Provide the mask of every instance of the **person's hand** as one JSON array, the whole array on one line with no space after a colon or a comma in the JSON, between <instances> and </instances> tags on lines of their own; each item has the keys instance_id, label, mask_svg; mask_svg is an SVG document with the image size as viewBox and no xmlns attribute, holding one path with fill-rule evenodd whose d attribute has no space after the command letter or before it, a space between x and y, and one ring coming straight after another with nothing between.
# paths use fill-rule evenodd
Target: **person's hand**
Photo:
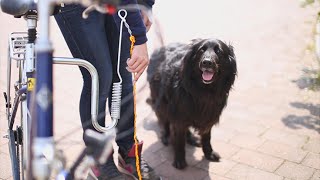
<instances>
[{"instance_id":1,"label":"person's hand","mask_svg":"<svg viewBox=\"0 0 320 180\"><path fill-rule=\"evenodd\" d=\"M134 80L134 84L137 81L144 71L148 65L149 64L149 60L147 48L147 44L145 43L140 45L135 45L133 49L131 59L128 59L127 62L128 67L127 68L128 71L135 74Z\"/></svg>"},{"instance_id":2,"label":"person's hand","mask_svg":"<svg viewBox=\"0 0 320 180\"><path fill-rule=\"evenodd\" d=\"M150 18L147 13L143 11L141 11L142 13L141 12L142 16L142 17L145 27L146 25L146 31L148 32L150 30L152 23L151 18L150 20L151 16Z\"/></svg>"}]
</instances>

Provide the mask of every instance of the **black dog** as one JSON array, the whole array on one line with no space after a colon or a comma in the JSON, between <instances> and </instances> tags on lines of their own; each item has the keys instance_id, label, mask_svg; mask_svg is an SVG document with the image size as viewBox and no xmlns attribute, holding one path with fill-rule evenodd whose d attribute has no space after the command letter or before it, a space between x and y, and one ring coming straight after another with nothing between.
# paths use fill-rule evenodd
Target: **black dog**
<instances>
[{"instance_id":1,"label":"black dog","mask_svg":"<svg viewBox=\"0 0 320 180\"><path fill-rule=\"evenodd\" d=\"M211 161L219 161L220 157L212 148L210 143L212 126L219 122L219 118L227 102L229 92L234 82L237 71L235 57L232 46L216 39L195 39L189 44L172 44L166 47L163 47L153 53L147 73L147 77L150 86L151 96L147 101L152 107L155 112L159 122L163 129L161 140L166 146L168 143L168 139L171 135L171 142L174 148L174 159L173 166L179 169L184 169L187 165L185 158L185 141L197 146L196 139L189 130L189 127L194 127L198 132L201 138L202 149L206 158Z\"/></svg>"}]
</instances>

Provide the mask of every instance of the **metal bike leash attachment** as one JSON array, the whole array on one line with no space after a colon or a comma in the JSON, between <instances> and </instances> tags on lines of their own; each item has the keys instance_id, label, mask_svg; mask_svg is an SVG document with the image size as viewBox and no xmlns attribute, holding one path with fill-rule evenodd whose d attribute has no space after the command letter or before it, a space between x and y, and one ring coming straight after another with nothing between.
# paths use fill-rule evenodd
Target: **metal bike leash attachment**
<instances>
[{"instance_id":1,"label":"metal bike leash attachment","mask_svg":"<svg viewBox=\"0 0 320 180\"><path fill-rule=\"evenodd\" d=\"M100 126L97 121L92 121L93 125L96 130L101 132L105 132L113 128L117 125L119 119L120 119L121 108L121 104L122 84L122 80L123 82L120 72L121 50L122 44L122 36L123 26L124 24L127 28L130 35L132 34L130 29L129 26L126 21L127 11L122 9L118 11L118 15L121 19L120 29L119 36L118 58L117 61L117 73L119 80L119 82L117 82L113 83L112 89L111 106L111 117L112 121L111 125L109 125L105 127Z\"/></svg>"}]
</instances>

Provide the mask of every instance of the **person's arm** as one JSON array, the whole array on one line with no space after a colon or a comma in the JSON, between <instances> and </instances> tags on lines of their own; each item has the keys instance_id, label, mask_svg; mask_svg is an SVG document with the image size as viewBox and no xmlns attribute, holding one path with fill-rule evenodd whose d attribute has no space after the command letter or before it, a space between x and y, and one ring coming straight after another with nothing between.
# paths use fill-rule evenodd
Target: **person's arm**
<instances>
[{"instance_id":1,"label":"person's arm","mask_svg":"<svg viewBox=\"0 0 320 180\"><path fill-rule=\"evenodd\" d=\"M155 0L138 0L138 3L142 5L146 6L146 7L151 9L153 6L155 2Z\"/></svg>"},{"instance_id":2,"label":"person's arm","mask_svg":"<svg viewBox=\"0 0 320 180\"><path fill-rule=\"evenodd\" d=\"M129 25L132 32L132 34L135 38L136 40L135 45L133 49L132 54L130 59L128 59L127 64L128 65L127 70L130 72L135 73L134 83L135 82L136 82L142 74L147 67L149 63L149 59L147 47L147 38L146 34L149 29L151 25L151 22L148 22L149 18L147 19L143 18L141 12L137 10L138 11L128 11L128 14L126 20ZM136 4L137 4L137 0L124 0L121 5ZM146 0L148 8L151 8L154 3L154 0Z\"/></svg>"},{"instance_id":3,"label":"person's arm","mask_svg":"<svg viewBox=\"0 0 320 180\"><path fill-rule=\"evenodd\" d=\"M142 11L142 16L144 24L146 27L147 33L150 30L152 23L151 17L148 17L152 14L148 12L148 13L144 11ZM142 5L148 9L148 11L151 11L152 13L152 8L155 2L154 0L138 0L138 4Z\"/></svg>"}]
</instances>

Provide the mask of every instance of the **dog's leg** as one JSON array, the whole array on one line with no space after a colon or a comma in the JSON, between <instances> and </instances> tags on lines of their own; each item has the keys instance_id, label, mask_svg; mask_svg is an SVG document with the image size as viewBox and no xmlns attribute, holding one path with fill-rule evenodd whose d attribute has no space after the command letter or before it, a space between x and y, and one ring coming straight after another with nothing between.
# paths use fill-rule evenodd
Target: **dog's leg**
<instances>
[{"instance_id":1,"label":"dog's leg","mask_svg":"<svg viewBox=\"0 0 320 180\"><path fill-rule=\"evenodd\" d=\"M174 160L172 165L176 168L179 169L184 169L187 165L185 158L185 144L186 138L185 140L186 135L186 131L187 127L175 126L171 126L171 141L173 145L174 151Z\"/></svg>"},{"instance_id":2,"label":"dog's leg","mask_svg":"<svg viewBox=\"0 0 320 180\"><path fill-rule=\"evenodd\" d=\"M170 126L169 122L165 122L163 126L163 129L161 133L161 140L163 144L167 146L169 144L170 130Z\"/></svg>"},{"instance_id":3,"label":"dog's leg","mask_svg":"<svg viewBox=\"0 0 320 180\"><path fill-rule=\"evenodd\" d=\"M201 143L199 138L194 135L190 130L189 128L186 133L186 139L187 143L193 146L200 147L201 147Z\"/></svg>"},{"instance_id":4,"label":"dog's leg","mask_svg":"<svg viewBox=\"0 0 320 180\"><path fill-rule=\"evenodd\" d=\"M213 151L210 141L211 139L211 128L210 131L207 132L201 135L202 148L205 156L206 158L207 159L211 161L218 162L219 162L220 158L221 158L219 154L217 152Z\"/></svg>"}]
</instances>

